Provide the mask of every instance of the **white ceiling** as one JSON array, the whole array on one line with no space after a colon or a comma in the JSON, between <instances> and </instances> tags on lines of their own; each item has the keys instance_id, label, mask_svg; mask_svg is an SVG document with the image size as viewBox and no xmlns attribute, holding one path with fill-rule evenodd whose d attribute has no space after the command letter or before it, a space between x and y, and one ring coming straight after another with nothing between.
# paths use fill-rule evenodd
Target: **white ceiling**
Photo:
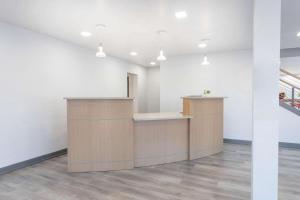
<instances>
[{"instance_id":1,"label":"white ceiling","mask_svg":"<svg viewBox=\"0 0 300 200\"><path fill-rule=\"evenodd\" d=\"M107 54L125 59L145 66L149 66L149 62L155 60L158 55L160 48L164 49L167 56L197 53L206 53L220 51L243 49L251 48L252 42L252 30L253 0L0 0L0 19L6 22L24 27L39 32L86 47L96 50L97 44L101 41ZM179 20L175 18L174 13L185 9L188 15L186 19ZM204 50L198 49L197 44L204 38L209 38L208 47ZM295 12L299 6L290 6L295 16L294 23L296 23L300 16L300 12ZM89 38L84 38L79 35L82 30L90 31L93 35ZM95 28L95 24L107 24L107 28L103 30ZM161 29L166 30L167 34L159 37L156 31ZM129 51L137 51L139 55L135 57L129 55ZM300 0L285 0L296 4L300 4ZM288 30L293 34L296 30L292 28ZM287 16L285 20L289 20Z\"/></svg>"},{"instance_id":2,"label":"white ceiling","mask_svg":"<svg viewBox=\"0 0 300 200\"><path fill-rule=\"evenodd\" d=\"M300 47L300 38L296 37L297 33L300 32L300 0L282 0L282 15L281 36L281 47L282 49L291 48L295 48Z\"/></svg>"}]
</instances>

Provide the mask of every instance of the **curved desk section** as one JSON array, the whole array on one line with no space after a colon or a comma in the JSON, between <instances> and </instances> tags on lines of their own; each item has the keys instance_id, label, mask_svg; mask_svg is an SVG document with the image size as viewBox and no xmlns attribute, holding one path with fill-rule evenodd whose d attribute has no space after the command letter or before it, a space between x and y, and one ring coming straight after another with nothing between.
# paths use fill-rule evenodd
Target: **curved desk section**
<instances>
[{"instance_id":1,"label":"curved desk section","mask_svg":"<svg viewBox=\"0 0 300 200\"><path fill-rule=\"evenodd\" d=\"M189 122L190 116L185 116L181 114L177 113L145 113L141 114L134 114L134 140L135 146L134 150L135 154L135 167L147 166L167 163L185 160L189 159L188 158L188 154Z\"/></svg>"},{"instance_id":2,"label":"curved desk section","mask_svg":"<svg viewBox=\"0 0 300 200\"><path fill-rule=\"evenodd\" d=\"M212 97L192 96L183 97L183 114L193 116L190 122L189 153L189 159L191 160L215 154L221 152L223 149L223 103L224 97Z\"/></svg>"}]
</instances>

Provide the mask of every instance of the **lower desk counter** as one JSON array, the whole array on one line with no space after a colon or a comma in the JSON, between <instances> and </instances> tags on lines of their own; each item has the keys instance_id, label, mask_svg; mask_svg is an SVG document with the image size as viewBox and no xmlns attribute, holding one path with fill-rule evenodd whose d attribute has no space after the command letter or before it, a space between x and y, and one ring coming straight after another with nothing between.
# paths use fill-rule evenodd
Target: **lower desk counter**
<instances>
[{"instance_id":1,"label":"lower desk counter","mask_svg":"<svg viewBox=\"0 0 300 200\"><path fill-rule=\"evenodd\" d=\"M185 116L181 114L177 113L139 113L141 114L134 114L134 166L137 167L154 165L186 160L188 159L189 129L189 122L190 116Z\"/></svg>"}]
</instances>

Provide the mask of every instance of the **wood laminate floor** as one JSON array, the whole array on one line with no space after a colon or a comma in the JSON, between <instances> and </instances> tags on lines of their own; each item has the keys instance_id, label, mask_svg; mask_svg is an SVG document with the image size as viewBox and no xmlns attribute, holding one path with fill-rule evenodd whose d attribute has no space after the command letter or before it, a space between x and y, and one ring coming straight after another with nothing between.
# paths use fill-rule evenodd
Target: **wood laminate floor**
<instances>
[{"instance_id":1,"label":"wood laminate floor","mask_svg":"<svg viewBox=\"0 0 300 200\"><path fill-rule=\"evenodd\" d=\"M33 166L0 176L0 200L239 200L250 200L250 171L250 146L245 145L225 144L224 152L213 156L193 161L186 161L151 167L136 168L132 170L109 172L77 173L67 173L67 161L66 156L58 157ZM280 149L280 170L279 181L280 187L279 195L282 200L300 200L300 150Z\"/></svg>"}]
</instances>

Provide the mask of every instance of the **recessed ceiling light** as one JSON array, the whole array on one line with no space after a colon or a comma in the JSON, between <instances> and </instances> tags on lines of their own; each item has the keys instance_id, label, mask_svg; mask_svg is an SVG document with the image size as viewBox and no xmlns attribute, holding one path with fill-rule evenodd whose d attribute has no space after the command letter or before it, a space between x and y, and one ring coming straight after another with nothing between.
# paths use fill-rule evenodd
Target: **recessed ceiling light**
<instances>
[{"instance_id":1,"label":"recessed ceiling light","mask_svg":"<svg viewBox=\"0 0 300 200\"><path fill-rule=\"evenodd\" d=\"M154 66L155 64L156 66L156 62L150 62L150 65Z\"/></svg>"},{"instance_id":2,"label":"recessed ceiling light","mask_svg":"<svg viewBox=\"0 0 300 200\"><path fill-rule=\"evenodd\" d=\"M205 43L202 43L198 44L198 47L201 48L206 48L207 46L207 44Z\"/></svg>"},{"instance_id":3,"label":"recessed ceiling light","mask_svg":"<svg viewBox=\"0 0 300 200\"><path fill-rule=\"evenodd\" d=\"M80 34L82 35L80 36L86 37L90 37L92 34L91 33L86 31L82 31Z\"/></svg>"},{"instance_id":4,"label":"recessed ceiling light","mask_svg":"<svg viewBox=\"0 0 300 200\"><path fill-rule=\"evenodd\" d=\"M300 32L298 32L297 35L297 37L300 37Z\"/></svg>"},{"instance_id":5,"label":"recessed ceiling light","mask_svg":"<svg viewBox=\"0 0 300 200\"><path fill-rule=\"evenodd\" d=\"M186 11L179 11L175 13L176 18L178 19L182 19L187 17L187 15Z\"/></svg>"},{"instance_id":6,"label":"recessed ceiling light","mask_svg":"<svg viewBox=\"0 0 300 200\"><path fill-rule=\"evenodd\" d=\"M138 54L138 53L133 51L129 53L131 54L129 55L133 56L137 56Z\"/></svg>"}]
</instances>

